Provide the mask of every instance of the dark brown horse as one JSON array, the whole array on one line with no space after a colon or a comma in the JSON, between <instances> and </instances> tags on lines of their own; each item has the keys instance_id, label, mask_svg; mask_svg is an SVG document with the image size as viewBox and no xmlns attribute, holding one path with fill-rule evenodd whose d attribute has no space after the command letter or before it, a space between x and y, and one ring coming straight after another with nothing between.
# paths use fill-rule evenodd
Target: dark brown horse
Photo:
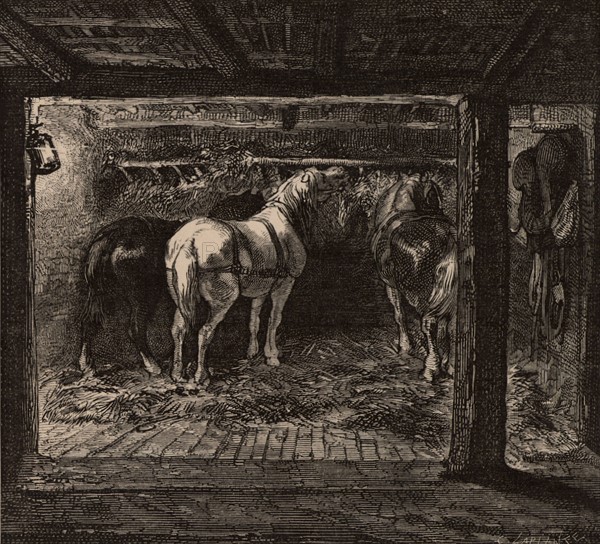
<instances>
[{"instance_id":1,"label":"dark brown horse","mask_svg":"<svg viewBox=\"0 0 600 544\"><path fill-rule=\"evenodd\" d=\"M389 187L378 199L372 218L375 229L371 247L380 277L385 283L388 297L393 306L399 334L399 352L409 352L411 345L406 326L403 305L409 303L421 317L421 326L427 341L427 349L423 377L430 382L443 370L448 370L449 354L449 340L448 325L455 311L457 274L455 231L452 221L443 214L440 204L441 194L437 185L430 177L417 174L402 179Z\"/></svg>"}]
</instances>

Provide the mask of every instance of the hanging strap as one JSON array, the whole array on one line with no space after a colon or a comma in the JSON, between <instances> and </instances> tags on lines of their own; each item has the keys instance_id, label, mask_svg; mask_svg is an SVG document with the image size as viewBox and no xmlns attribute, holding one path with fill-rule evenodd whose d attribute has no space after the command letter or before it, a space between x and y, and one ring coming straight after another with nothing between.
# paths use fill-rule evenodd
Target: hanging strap
<instances>
[{"instance_id":1,"label":"hanging strap","mask_svg":"<svg viewBox=\"0 0 600 544\"><path fill-rule=\"evenodd\" d=\"M257 218L254 220L258 221L264 225L268 232L275 249L276 255L276 260L275 277L286 277L290 275L285 264L285 259L284 250L280 240L276 233L272 223L263 218Z\"/></svg>"},{"instance_id":2,"label":"hanging strap","mask_svg":"<svg viewBox=\"0 0 600 544\"><path fill-rule=\"evenodd\" d=\"M223 224L227 227L230 232L232 244L232 266L230 267L230 271L235 274L239 275L241 273L242 267L240 260L239 249L239 241L238 236L241 236L241 234L237 228L232 224L226 221L223 221Z\"/></svg>"}]
</instances>

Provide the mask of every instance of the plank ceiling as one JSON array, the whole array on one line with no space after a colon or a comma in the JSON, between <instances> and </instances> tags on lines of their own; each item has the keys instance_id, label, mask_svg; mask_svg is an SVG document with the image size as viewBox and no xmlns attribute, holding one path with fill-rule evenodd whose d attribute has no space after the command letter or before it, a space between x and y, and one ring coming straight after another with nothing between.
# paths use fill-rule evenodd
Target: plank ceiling
<instances>
[{"instance_id":1,"label":"plank ceiling","mask_svg":"<svg viewBox=\"0 0 600 544\"><path fill-rule=\"evenodd\" d=\"M227 76L235 75L235 67L242 65L244 69L310 71L327 75L334 73L383 73L395 75L428 76L473 79L483 77L492 62L514 43L535 21L535 9L552 4L551 0L275 0L30 0L3 0L4 9L56 51L65 53L71 64L83 66L126 66L164 68L214 68ZM27 64L26 58L0 39L0 67ZM581 28L560 29L567 43L590 39L590 29L583 24ZM563 44L554 42L555 49L565 48Z\"/></svg>"}]
</instances>

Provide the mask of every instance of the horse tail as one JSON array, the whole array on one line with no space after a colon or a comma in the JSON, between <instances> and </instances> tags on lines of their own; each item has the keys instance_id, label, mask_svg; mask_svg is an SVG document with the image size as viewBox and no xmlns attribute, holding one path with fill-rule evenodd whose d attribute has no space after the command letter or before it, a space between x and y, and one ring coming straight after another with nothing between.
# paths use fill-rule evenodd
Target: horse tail
<instances>
[{"instance_id":1,"label":"horse tail","mask_svg":"<svg viewBox=\"0 0 600 544\"><path fill-rule=\"evenodd\" d=\"M196 320L196 293L194 287L197 283L198 266L193 255L182 255L182 251L179 256L173 262L173 267L166 270L168 290L180 313L187 327L192 329Z\"/></svg>"},{"instance_id":2,"label":"horse tail","mask_svg":"<svg viewBox=\"0 0 600 544\"><path fill-rule=\"evenodd\" d=\"M430 295L428 303L429 308L426 314L432 317L451 317L455 309L455 301L456 297L458 269L456 244L453 238L450 238L445 255L441 259L436 268L433 288Z\"/></svg>"},{"instance_id":3,"label":"horse tail","mask_svg":"<svg viewBox=\"0 0 600 544\"><path fill-rule=\"evenodd\" d=\"M85 261L83 273L87 288L87 296L82 309L81 318L83 327L95 328L103 326L106 320L109 301L112 292L110 286L112 282L109 276L111 275L110 261L113 245L109 236L95 237L88 250Z\"/></svg>"}]
</instances>

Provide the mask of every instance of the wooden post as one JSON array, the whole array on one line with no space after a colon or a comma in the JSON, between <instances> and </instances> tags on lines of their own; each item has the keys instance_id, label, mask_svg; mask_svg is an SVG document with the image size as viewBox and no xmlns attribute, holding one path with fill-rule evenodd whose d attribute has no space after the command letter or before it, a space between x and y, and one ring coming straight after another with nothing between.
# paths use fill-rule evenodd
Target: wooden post
<instances>
[{"instance_id":1,"label":"wooden post","mask_svg":"<svg viewBox=\"0 0 600 544\"><path fill-rule=\"evenodd\" d=\"M450 474L459 475L489 474L494 471L505 468L506 422L507 353L509 259L507 202L508 178L508 107L504 101L485 96L465 99L458 104L458 177L457 200L459 283L457 315L457 335L452 435L448 466Z\"/></svg>"},{"instance_id":2,"label":"wooden post","mask_svg":"<svg viewBox=\"0 0 600 544\"><path fill-rule=\"evenodd\" d=\"M0 177L1 227L1 310L2 327L1 346L1 389L2 421L1 429L3 482L10 479L23 455L37 451L38 429L37 369L34 356L33 305L31 255L29 230L32 225L28 211L31 193L27 184L25 166L26 111L24 98L1 93L0 98Z\"/></svg>"},{"instance_id":3,"label":"wooden post","mask_svg":"<svg viewBox=\"0 0 600 544\"><path fill-rule=\"evenodd\" d=\"M600 382L600 331L600 283L595 277L589 282L587 323L586 330L586 359L582 377L581 422L582 439L585 444L595 452L600 453L600 390L598 386ZM592 270L595 275L600 267L600 155L597 148L600 141L600 112L596 111L594 135L594 187L592 225L592 256Z\"/></svg>"}]
</instances>

